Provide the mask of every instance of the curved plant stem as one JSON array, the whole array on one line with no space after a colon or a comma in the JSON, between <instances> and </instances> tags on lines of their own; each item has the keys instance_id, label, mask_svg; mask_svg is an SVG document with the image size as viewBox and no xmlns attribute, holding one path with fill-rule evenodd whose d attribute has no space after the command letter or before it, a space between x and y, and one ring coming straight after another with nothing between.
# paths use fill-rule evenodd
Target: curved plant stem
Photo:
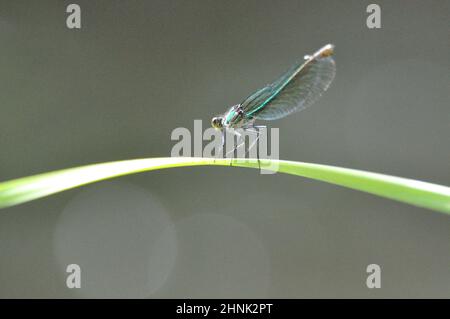
<instances>
[{"instance_id":1,"label":"curved plant stem","mask_svg":"<svg viewBox=\"0 0 450 319\"><path fill-rule=\"evenodd\" d=\"M258 160L254 159L225 159L178 157L156 158L139 159L102 163L55 171L8 181L0 183L0 208L12 206L87 184L119 176L148 171L175 167L190 166L216 165L229 166L231 160L233 167L259 168ZM263 159L260 165L265 169L305 177L338 185L365 192L417 206L434 210L450 215L450 187L409 179L369 172L326 165L280 160L271 160Z\"/></svg>"}]
</instances>

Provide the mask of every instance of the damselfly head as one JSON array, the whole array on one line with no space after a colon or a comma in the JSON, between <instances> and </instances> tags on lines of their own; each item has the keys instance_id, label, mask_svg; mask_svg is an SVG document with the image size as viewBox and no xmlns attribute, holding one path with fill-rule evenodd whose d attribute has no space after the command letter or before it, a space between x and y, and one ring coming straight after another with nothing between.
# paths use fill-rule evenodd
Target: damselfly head
<instances>
[{"instance_id":1,"label":"damselfly head","mask_svg":"<svg viewBox=\"0 0 450 319\"><path fill-rule=\"evenodd\" d=\"M223 128L223 117L219 116L215 117L214 117L211 122L213 128L217 129L218 130L222 130Z\"/></svg>"}]
</instances>

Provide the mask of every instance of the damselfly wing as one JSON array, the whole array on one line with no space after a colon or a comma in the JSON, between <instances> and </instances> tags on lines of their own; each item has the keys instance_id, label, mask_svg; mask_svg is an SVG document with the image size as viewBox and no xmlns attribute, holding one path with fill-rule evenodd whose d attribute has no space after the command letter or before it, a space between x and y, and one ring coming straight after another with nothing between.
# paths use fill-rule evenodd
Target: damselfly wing
<instances>
[{"instance_id":1,"label":"damselfly wing","mask_svg":"<svg viewBox=\"0 0 450 319\"><path fill-rule=\"evenodd\" d=\"M328 88L335 76L335 63L332 57L334 49L333 45L326 45L311 56L306 56L306 60L303 63L295 65L277 80L248 97L240 104L247 118L254 118L264 120L272 120L279 119L298 111L305 109L316 101Z\"/></svg>"}]
</instances>

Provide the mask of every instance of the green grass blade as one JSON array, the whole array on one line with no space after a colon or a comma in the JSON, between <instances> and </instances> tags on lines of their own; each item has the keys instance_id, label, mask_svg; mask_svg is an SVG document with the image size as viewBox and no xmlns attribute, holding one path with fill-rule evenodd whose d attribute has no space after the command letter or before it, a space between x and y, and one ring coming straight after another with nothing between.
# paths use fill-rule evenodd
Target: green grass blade
<instances>
[{"instance_id":1,"label":"green grass blade","mask_svg":"<svg viewBox=\"0 0 450 319\"><path fill-rule=\"evenodd\" d=\"M216 165L229 166L230 159L195 158L187 157L172 157L170 158L153 158L129 160L96 164L67 169L21 178L0 183L0 208L12 206L87 184L119 176L141 172L175 167L190 166ZM413 205L438 211L450 215L450 187L414 180L381 174L332 166L300 162L277 160L261 160L261 166L271 165L277 168L278 172L300 176L322 181L362 191ZM258 168L258 160L233 159L233 167L241 167Z\"/></svg>"}]
</instances>

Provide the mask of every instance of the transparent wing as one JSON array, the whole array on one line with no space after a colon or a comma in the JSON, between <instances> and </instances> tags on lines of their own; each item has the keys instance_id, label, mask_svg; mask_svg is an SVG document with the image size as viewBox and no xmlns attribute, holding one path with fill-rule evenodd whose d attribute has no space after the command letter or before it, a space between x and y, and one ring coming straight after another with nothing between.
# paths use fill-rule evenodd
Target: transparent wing
<instances>
[{"instance_id":1,"label":"transparent wing","mask_svg":"<svg viewBox=\"0 0 450 319\"><path fill-rule=\"evenodd\" d=\"M335 75L335 64L332 57L333 47L329 45L324 47L311 56L302 64L295 65L278 79L271 84L259 90L246 99L241 105L248 117L265 120L273 120L285 117L290 114L304 109L314 103L329 86Z\"/></svg>"}]
</instances>

